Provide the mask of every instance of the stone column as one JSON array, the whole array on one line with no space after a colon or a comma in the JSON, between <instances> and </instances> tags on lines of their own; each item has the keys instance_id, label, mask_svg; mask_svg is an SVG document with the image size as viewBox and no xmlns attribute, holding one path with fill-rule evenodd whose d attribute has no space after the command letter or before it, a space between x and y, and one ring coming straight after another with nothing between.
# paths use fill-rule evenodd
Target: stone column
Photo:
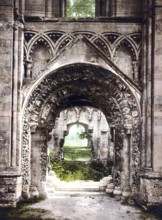
<instances>
[{"instance_id":1,"label":"stone column","mask_svg":"<svg viewBox=\"0 0 162 220\"><path fill-rule=\"evenodd\" d=\"M132 125L125 125L125 132L123 134L123 151L122 155L123 159L122 170L122 195L125 197L129 197L131 192L130 183L130 171L131 173L130 166L130 160L131 144L131 135Z\"/></svg>"},{"instance_id":2,"label":"stone column","mask_svg":"<svg viewBox=\"0 0 162 220\"><path fill-rule=\"evenodd\" d=\"M32 67L33 65L31 60L25 60L25 71L26 69L25 73L25 77L28 81L29 80L32 78Z\"/></svg>"},{"instance_id":3,"label":"stone column","mask_svg":"<svg viewBox=\"0 0 162 220\"><path fill-rule=\"evenodd\" d=\"M60 2L61 6L61 17L65 17L66 13L66 0L61 0L61 4Z\"/></svg>"},{"instance_id":4,"label":"stone column","mask_svg":"<svg viewBox=\"0 0 162 220\"><path fill-rule=\"evenodd\" d=\"M139 82L139 75L140 71L139 73L141 62L138 60L136 60L132 62L133 68L133 78L134 82L138 84Z\"/></svg>"},{"instance_id":5,"label":"stone column","mask_svg":"<svg viewBox=\"0 0 162 220\"><path fill-rule=\"evenodd\" d=\"M53 11L52 10L52 4L53 0L47 0L49 1L45 1L45 5L46 3L45 8L46 6L45 11L45 15L46 17L51 18L52 16Z\"/></svg>"},{"instance_id":6,"label":"stone column","mask_svg":"<svg viewBox=\"0 0 162 220\"><path fill-rule=\"evenodd\" d=\"M96 17L102 17L106 16L109 17L110 15L110 10L111 0L96 0L95 3L95 11Z\"/></svg>"},{"instance_id":7,"label":"stone column","mask_svg":"<svg viewBox=\"0 0 162 220\"><path fill-rule=\"evenodd\" d=\"M122 157L121 153L123 148L123 135L122 137L123 129L120 127L116 127L114 131L115 135L114 142L114 162L113 173L114 183L116 187L120 187L121 185L121 178L122 162Z\"/></svg>"},{"instance_id":8,"label":"stone column","mask_svg":"<svg viewBox=\"0 0 162 220\"><path fill-rule=\"evenodd\" d=\"M57 18L61 17L61 5L62 7L61 3L63 3L59 1L61 0L56 0L54 1L53 2L53 17Z\"/></svg>"},{"instance_id":9,"label":"stone column","mask_svg":"<svg viewBox=\"0 0 162 220\"><path fill-rule=\"evenodd\" d=\"M21 166L21 142L22 136L21 131L22 115L21 117L22 98L22 94L20 93L21 87L22 89L22 84L24 72L23 63L23 58L24 54L23 53L24 47L23 43L24 43L23 38L24 34L23 33L23 24L18 20L16 20L14 26L14 53L13 62L14 66L13 71L13 100L12 102L13 108L12 133L13 133L12 138L12 151L11 160L12 166L17 166L20 170Z\"/></svg>"},{"instance_id":10,"label":"stone column","mask_svg":"<svg viewBox=\"0 0 162 220\"><path fill-rule=\"evenodd\" d=\"M162 166L162 146L161 148L162 142L162 45L161 41L162 37L162 1L160 0L156 0L152 7L155 8L153 12L153 16L155 16L153 19L153 27L152 52L152 82L152 115L153 119L152 120L153 126L152 131L154 136L152 141L153 149L153 166L154 170L160 172L161 174Z\"/></svg>"},{"instance_id":11,"label":"stone column","mask_svg":"<svg viewBox=\"0 0 162 220\"><path fill-rule=\"evenodd\" d=\"M110 3L110 15L111 17L115 17L116 16L117 4L117 0L111 0Z\"/></svg>"},{"instance_id":12,"label":"stone column","mask_svg":"<svg viewBox=\"0 0 162 220\"><path fill-rule=\"evenodd\" d=\"M144 16L144 18L146 21L143 27L143 39L146 39L143 43L143 57L144 57L142 65L143 79L143 85L142 106L142 115L143 119L142 136L142 160L141 160L143 168L151 171L153 167L152 149L153 137L153 129L152 106L153 102L152 95L153 97L152 91L153 93L152 81L153 77L151 73L152 68L153 70L152 61L152 52L153 48L152 41L152 21L150 16L152 11L151 0L150 3L145 3Z\"/></svg>"},{"instance_id":13,"label":"stone column","mask_svg":"<svg viewBox=\"0 0 162 220\"><path fill-rule=\"evenodd\" d=\"M45 194L45 188L47 171L48 163L47 147L47 143L49 140L49 134L48 129L44 128L37 128L35 132L36 133L32 133L31 138L31 185L37 187L38 190L40 194Z\"/></svg>"},{"instance_id":14,"label":"stone column","mask_svg":"<svg viewBox=\"0 0 162 220\"><path fill-rule=\"evenodd\" d=\"M25 16L30 17L45 17L45 8L46 10L45 3L47 1L43 0L37 0L31 1L25 0Z\"/></svg>"}]
</instances>

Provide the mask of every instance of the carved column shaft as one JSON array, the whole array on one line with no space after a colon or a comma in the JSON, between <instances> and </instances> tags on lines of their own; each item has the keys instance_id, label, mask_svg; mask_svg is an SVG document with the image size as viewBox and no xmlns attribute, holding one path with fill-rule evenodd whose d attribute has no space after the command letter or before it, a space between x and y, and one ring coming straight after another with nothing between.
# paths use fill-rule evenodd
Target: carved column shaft
<instances>
[{"instance_id":1,"label":"carved column shaft","mask_svg":"<svg viewBox=\"0 0 162 220\"><path fill-rule=\"evenodd\" d=\"M26 60L25 63L26 70L25 75L26 80L27 79L31 79L32 77L32 65L33 67L32 61L28 60Z\"/></svg>"},{"instance_id":2,"label":"carved column shaft","mask_svg":"<svg viewBox=\"0 0 162 220\"><path fill-rule=\"evenodd\" d=\"M27 120L25 116L24 116L23 133L23 140L22 157L22 171L23 181L22 192L22 196L26 197L30 197L29 190L29 189L31 182L31 162L30 164L31 156L31 143L30 128Z\"/></svg>"},{"instance_id":3,"label":"carved column shaft","mask_svg":"<svg viewBox=\"0 0 162 220\"><path fill-rule=\"evenodd\" d=\"M131 192L130 185L130 156L131 140L131 131L128 129L125 130L127 131L123 133L123 151L122 155L123 157L122 172L123 170L122 175L123 175L122 180L123 178L122 184L123 196L127 196L126 197L130 195L130 190Z\"/></svg>"},{"instance_id":4,"label":"carved column shaft","mask_svg":"<svg viewBox=\"0 0 162 220\"><path fill-rule=\"evenodd\" d=\"M48 129L37 129L35 133L32 134L31 159L31 176L32 174L31 181L32 185L36 186L41 194L44 194L44 183L46 182L47 168L48 164L47 145L47 141L49 141L49 138Z\"/></svg>"},{"instance_id":5,"label":"carved column shaft","mask_svg":"<svg viewBox=\"0 0 162 220\"><path fill-rule=\"evenodd\" d=\"M133 78L137 83L139 80L139 72L140 66L141 64L139 60L134 61L132 62L133 66Z\"/></svg>"}]
</instances>

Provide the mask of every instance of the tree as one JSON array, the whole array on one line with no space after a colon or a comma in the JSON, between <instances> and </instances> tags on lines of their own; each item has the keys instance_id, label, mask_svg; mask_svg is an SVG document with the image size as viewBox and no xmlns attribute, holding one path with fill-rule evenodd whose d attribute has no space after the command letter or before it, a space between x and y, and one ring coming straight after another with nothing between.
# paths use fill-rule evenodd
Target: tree
<instances>
[{"instance_id":1,"label":"tree","mask_svg":"<svg viewBox=\"0 0 162 220\"><path fill-rule=\"evenodd\" d=\"M82 0L67 0L67 17L77 17L75 18L83 17L94 17L95 9L95 0L86 0L88 1Z\"/></svg>"}]
</instances>

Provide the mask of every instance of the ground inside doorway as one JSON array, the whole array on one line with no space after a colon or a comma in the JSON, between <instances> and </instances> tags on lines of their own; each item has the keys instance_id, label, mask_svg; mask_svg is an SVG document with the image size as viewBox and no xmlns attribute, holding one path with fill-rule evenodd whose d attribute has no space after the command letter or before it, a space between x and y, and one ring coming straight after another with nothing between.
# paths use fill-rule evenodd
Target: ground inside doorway
<instances>
[{"instance_id":1,"label":"ground inside doorway","mask_svg":"<svg viewBox=\"0 0 162 220\"><path fill-rule=\"evenodd\" d=\"M101 220L136 220L141 220L141 211L137 208L125 205L121 205L121 203L113 198L110 198L105 195L106 196L54 196L53 198L49 198L36 204L32 205L32 209L33 208L45 209L49 211L43 215L45 216L42 216L47 219L52 218L58 220L96 220L100 219ZM145 218L149 220L151 219L149 218Z\"/></svg>"},{"instance_id":2,"label":"ground inside doorway","mask_svg":"<svg viewBox=\"0 0 162 220\"><path fill-rule=\"evenodd\" d=\"M99 220L154 220L156 219L161 220L162 215L156 214L156 215L149 212L141 212L141 210L137 208L126 205L122 205L120 201L118 201L114 198L111 198L106 195L90 196L85 195L79 196L73 196L75 195L67 196L54 195L46 199L41 197L37 199L32 199L28 201L19 203L16 208L0 208L0 219L7 220Z\"/></svg>"}]
</instances>

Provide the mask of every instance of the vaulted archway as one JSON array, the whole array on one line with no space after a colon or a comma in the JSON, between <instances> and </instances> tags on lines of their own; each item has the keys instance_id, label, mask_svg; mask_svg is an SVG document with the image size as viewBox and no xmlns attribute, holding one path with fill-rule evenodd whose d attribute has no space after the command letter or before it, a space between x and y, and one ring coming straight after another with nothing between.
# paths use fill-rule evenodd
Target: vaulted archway
<instances>
[{"instance_id":1,"label":"vaulted archway","mask_svg":"<svg viewBox=\"0 0 162 220\"><path fill-rule=\"evenodd\" d=\"M113 171L115 185L122 188L123 193L128 192L134 194L138 192L139 182L138 173L140 169L140 117L139 100L136 98L140 96L140 93L134 85L130 86L131 82L128 83L110 71L98 65L83 63L75 63L73 64L65 65L50 72L45 76L35 82L32 90L28 94L24 103L23 145L22 148L23 156L22 161L23 183L23 192L29 194L30 185L35 185L42 193L47 171L47 142L49 139L49 133L54 126L56 118L59 112L70 107L81 106L87 106L100 109L104 114L109 124L115 127L115 158L114 173ZM37 155L36 158L32 155Z\"/></svg>"}]
</instances>

